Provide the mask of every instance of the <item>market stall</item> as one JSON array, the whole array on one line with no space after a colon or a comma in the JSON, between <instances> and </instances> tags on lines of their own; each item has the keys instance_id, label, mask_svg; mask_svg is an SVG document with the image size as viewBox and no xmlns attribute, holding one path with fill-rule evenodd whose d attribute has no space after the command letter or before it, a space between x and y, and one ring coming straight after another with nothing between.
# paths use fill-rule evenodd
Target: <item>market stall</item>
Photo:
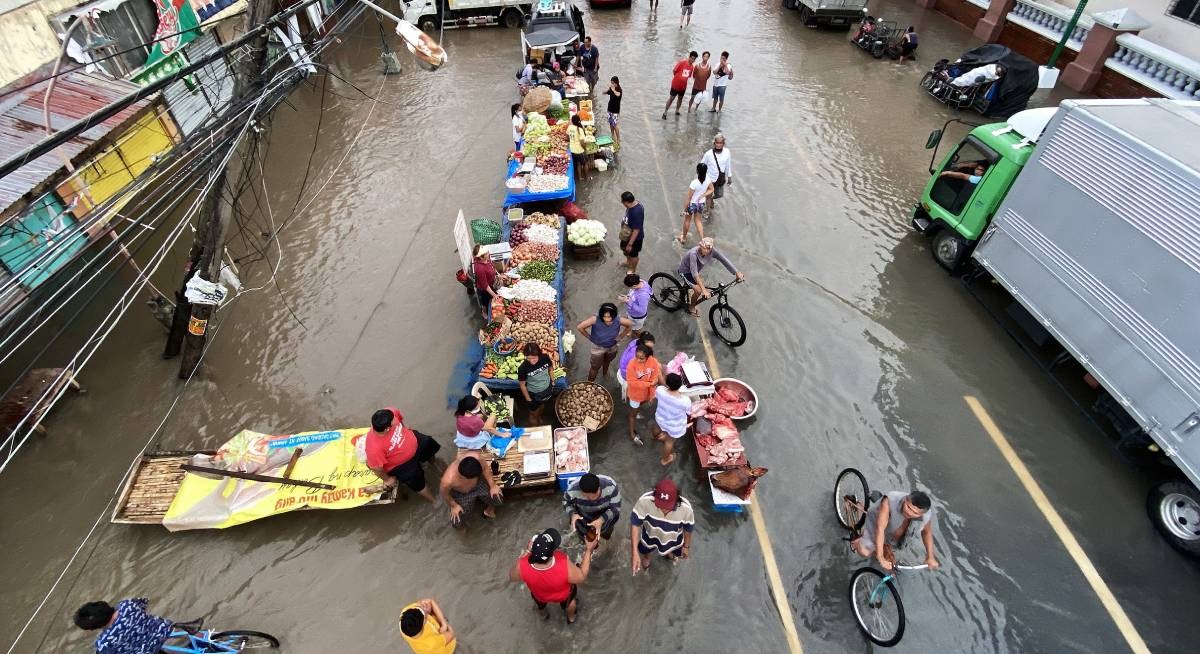
<instances>
[{"instance_id":1,"label":"market stall","mask_svg":"<svg viewBox=\"0 0 1200 654\"><path fill-rule=\"evenodd\" d=\"M737 422L753 416L757 409L757 396L748 384L732 378L714 380L698 379L701 374L707 377L707 369L699 362L690 361L684 364L684 375L689 381L686 394L694 398L692 409L694 443L700 470L706 477L712 491L714 507L718 511L740 512L750 504L754 485L767 470L750 466Z\"/></svg>"},{"instance_id":2,"label":"market stall","mask_svg":"<svg viewBox=\"0 0 1200 654\"><path fill-rule=\"evenodd\" d=\"M547 102L526 103L526 107L535 107L547 113L536 111L527 111L523 149L510 155L506 174L504 207L556 200L575 200L574 163L569 151L567 131L569 116L568 109L550 103L548 90L539 89L546 92Z\"/></svg>"},{"instance_id":3,"label":"market stall","mask_svg":"<svg viewBox=\"0 0 1200 654\"><path fill-rule=\"evenodd\" d=\"M566 388L566 374L562 366L564 358L563 267L562 255L563 221L560 215L534 212L526 216L521 208L504 213L501 237L511 250L507 271L501 278L504 284L498 292L502 300L491 304L492 319L479 334L485 353L480 366L478 381L494 391L513 392L518 390L517 370L523 360L522 347L529 342L538 343L555 364L555 386L560 389Z\"/></svg>"}]
</instances>

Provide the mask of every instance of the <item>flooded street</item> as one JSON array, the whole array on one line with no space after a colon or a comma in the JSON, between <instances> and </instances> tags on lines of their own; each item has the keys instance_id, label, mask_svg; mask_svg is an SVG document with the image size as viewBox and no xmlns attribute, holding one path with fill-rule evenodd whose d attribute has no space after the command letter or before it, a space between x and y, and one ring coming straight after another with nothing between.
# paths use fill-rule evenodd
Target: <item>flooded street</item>
<instances>
[{"instance_id":1,"label":"flooded street","mask_svg":"<svg viewBox=\"0 0 1200 654\"><path fill-rule=\"evenodd\" d=\"M476 311L452 276L458 265L451 232L455 216L498 216L519 48L517 32L500 28L445 33L450 63L435 74L420 72L404 54L404 75L380 76L378 29L369 17L326 61L341 77L307 82L276 112L265 162L266 222L290 221L280 242L277 291L263 265L244 281L258 290L221 309L202 370L179 398L178 361L161 361L163 330L146 312L131 312L80 379L90 393L65 402L48 422L51 436L31 443L0 479L6 593L0 627L10 643L73 554L78 557L14 651L86 651L85 638L68 616L84 600L148 596L155 613L277 634L291 653L405 651L396 625L400 607L422 597L436 597L459 634L459 652L787 652L788 648L751 519L713 511L689 442L670 471L698 512L692 559L672 568L657 562L648 575L630 576L627 511L663 474L655 448L629 445L622 409L591 442L592 470L615 477L625 498L619 530L580 590L580 621L568 628L554 609L544 624L506 572L531 534L567 523L556 496L518 498L500 507L498 520L455 531L444 510L412 497L393 506L284 515L220 531L169 532L158 526L110 525L106 505L132 459L149 440L155 450L213 447L243 428L275 433L366 425L373 410L394 403L411 425L449 445L453 424L449 403L467 389L468 354L479 327ZM748 276L729 298L747 321L748 342L734 351L709 336L720 372L752 383L763 406L744 434L752 463L770 468L756 496L805 652L870 651L851 615L846 582L861 562L848 549L829 509L837 470L853 465L879 490L923 488L934 497L940 570L902 578L908 629L898 652L1128 652L1109 613L963 398L978 397L1030 471L1152 651L1183 653L1200 590L1200 568L1159 539L1143 509L1148 478L1129 466L962 288L937 267L908 216L928 176L927 134L952 116L916 86L929 64L975 45L966 29L908 2L872 3L872 13L916 26L923 40L918 64L876 60L848 44L846 33L809 30L774 0L699 0L692 27L680 32L676 4L664 1L656 21L641 0L630 11L586 11L588 29L601 51L601 76L619 75L624 89L620 165L581 184L577 203L610 226L606 259L566 262L566 323L573 326L624 290L614 255L621 191L631 190L646 206L647 232L640 273L675 269L683 250L671 242L693 166L719 130L728 138L735 179L704 229ZM673 62L692 50L729 51L736 72L723 113L660 118ZM652 308L647 322L663 361L680 350L705 358L696 320ZM568 371L572 380L587 377L580 342ZM177 285L178 267L165 266L157 283ZM1055 104L1063 97L1040 92L1033 104ZM291 211L306 173L308 190Z\"/></svg>"}]
</instances>

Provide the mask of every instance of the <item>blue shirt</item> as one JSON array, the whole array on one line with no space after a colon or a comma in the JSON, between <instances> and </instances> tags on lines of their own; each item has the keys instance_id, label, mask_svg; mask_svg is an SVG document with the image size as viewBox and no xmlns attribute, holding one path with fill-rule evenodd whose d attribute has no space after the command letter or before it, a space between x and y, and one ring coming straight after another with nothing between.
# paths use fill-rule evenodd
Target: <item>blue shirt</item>
<instances>
[{"instance_id":1,"label":"blue shirt","mask_svg":"<svg viewBox=\"0 0 1200 654\"><path fill-rule=\"evenodd\" d=\"M95 642L97 654L158 654L171 633L173 622L146 612L148 601L145 597L120 601L116 608L117 613L115 621L102 632Z\"/></svg>"},{"instance_id":2,"label":"blue shirt","mask_svg":"<svg viewBox=\"0 0 1200 654\"><path fill-rule=\"evenodd\" d=\"M637 236L633 242L639 244L643 241L644 235L644 207L640 202L626 209L622 223L626 227L632 230L638 230Z\"/></svg>"}]
</instances>

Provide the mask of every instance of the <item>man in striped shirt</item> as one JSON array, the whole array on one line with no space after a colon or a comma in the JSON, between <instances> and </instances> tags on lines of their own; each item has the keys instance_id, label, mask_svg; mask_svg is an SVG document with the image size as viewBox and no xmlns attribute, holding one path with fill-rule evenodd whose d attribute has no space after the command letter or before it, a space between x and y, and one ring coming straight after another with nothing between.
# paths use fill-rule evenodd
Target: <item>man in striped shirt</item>
<instances>
[{"instance_id":1,"label":"man in striped shirt","mask_svg":"<svg viewBox=\"0 0 1200 654\"><path fill-rule=\"evenodd\" d=\"M650 553L657 553L675 563L679 558L689 558L694 524L694 514L690 501L680 496L676 485L670 478L664 478L649 492L642 495L635 504L631 516L631 540L632 570L634 575L650 566Z\"/></svg>"},{"instance_id":2,"label":"man in striped shirt","mask_svg":"<svg viewBox=\"0 0 1200 654\"><path fill-rule=\"evenodd\" d=\"M615 481L610 476L593 474L589 472L571 483L563 497L563 501L571 521L573 529L582 537L586 538L588 530L594 528L601 537L606 540L610 539L620 514L621 499L619 489Z\"/></svg>"}]
</instances>

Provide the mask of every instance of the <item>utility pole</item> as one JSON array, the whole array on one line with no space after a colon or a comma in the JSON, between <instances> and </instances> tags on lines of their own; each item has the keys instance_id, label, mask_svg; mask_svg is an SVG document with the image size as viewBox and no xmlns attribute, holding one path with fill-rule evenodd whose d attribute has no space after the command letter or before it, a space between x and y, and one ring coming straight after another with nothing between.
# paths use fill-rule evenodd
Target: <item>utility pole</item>
<instances>
[{"instance_id":1,"label":"utility pole","mask_svg":"<svg viewBox=\"0 0 1200 654\"><path fill-rule=\"evenodd\" d=\"M192 275L199 275L207 281L216 282L219 278L225 234L233 220L237 198L225 203L222 198L227 189L241 189L244 176L249 174L244 159L235 152L225 167L219 172L220 176L205 200L183 285L176 295L177 303L171 331L163 357L173 357L183 345L179 378L188 379L198 367L206 343L208 322L215 306L188 303L182 291ZM235 68L232 101L234 107L260 90L267 57L267 31L260 30L258 36L248 43L249 53ZM245 30L253 29L265 23L273 14L274 0L249 0ZM248 141L230 146L251 155L257 139L252 136Z\"/></svg>"}]
</instances>

